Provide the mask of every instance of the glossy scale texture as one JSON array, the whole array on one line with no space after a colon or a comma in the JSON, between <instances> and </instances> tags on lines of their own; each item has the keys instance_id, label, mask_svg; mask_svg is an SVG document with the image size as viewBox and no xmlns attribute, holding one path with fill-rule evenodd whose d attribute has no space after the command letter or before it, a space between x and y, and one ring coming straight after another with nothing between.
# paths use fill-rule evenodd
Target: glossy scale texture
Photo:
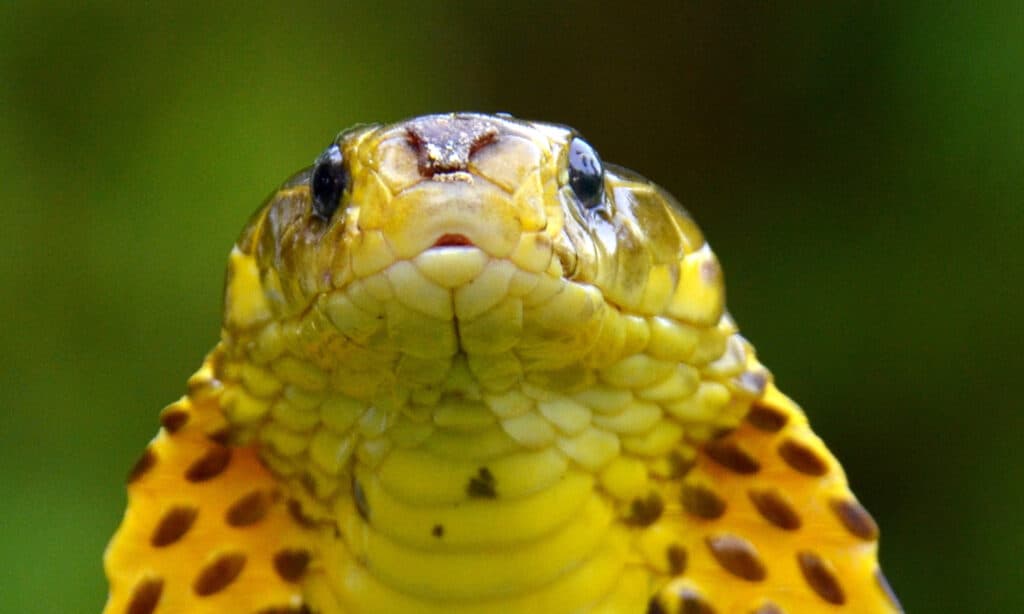
<instances>
[{"instance_id":1,"label":"glossy scale texture","mask_svg":"<svg viewBox=\"0 0 1024 614\"><path fill-rule=\"evenodd\" d=\"M601 201L581 203L569 180L570 128L498 116L453 113L349 130L336 139L348 174L338 208L327 218L313 213L309 168L285 183L250 221L229 257L222 339L189 383L188 394L161 413L162 429L132 473L127 514L106 555L110 613L197 612L895 612L900 608L876 563L878 527L849 491L841 467L810 429L802 411L780 393L725 309L723 272L696 224L669 195L633 172L606 165Z\"/></svg>"}]
</instances>

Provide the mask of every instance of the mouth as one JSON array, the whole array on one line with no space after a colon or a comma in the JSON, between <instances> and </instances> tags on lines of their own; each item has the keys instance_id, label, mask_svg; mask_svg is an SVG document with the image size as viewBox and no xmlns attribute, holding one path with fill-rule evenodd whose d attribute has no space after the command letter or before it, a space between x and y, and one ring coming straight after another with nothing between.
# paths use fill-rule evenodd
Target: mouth
<instances>
[{"instance_id":1,"label":"mouth","mask_svg":"<svg viewBox=\"0 0 1024 614\"><path fill-rule=\"evenodd\" d=\"M445 233L438 238L431 247L433 248L444 247L475 247L474 243L467 237L460 233Z\"/></svg>"}]
</instances>

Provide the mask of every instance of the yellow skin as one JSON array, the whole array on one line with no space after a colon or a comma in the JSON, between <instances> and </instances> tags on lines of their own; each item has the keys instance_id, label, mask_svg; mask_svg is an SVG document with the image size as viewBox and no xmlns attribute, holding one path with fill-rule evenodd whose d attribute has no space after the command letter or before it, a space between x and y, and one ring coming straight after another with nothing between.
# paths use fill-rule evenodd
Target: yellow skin
<instances>
[{"instance_id":1,"label":"yellow skin","mask_svg":"<svg viewBox=\"0 0 1024 614\"><path fill-rule=\"evenodd\" d=\"M229 257L222 339L190 381L187 395L162 412L163 428L132 473L126 517L106 553L110 614L193 612L445 612L648 612L894 612L900 609L877 566L877 525L851 494L840 466L809 428L803 412L778 391L725 310L722 271L698 228L668 194L632 172L605 166L596 200L586 201L570 178L571 129L499 116L465 115L427 116L388 126L358 127L337 138L343 190L335 211L316 210L310 168L290 179L252 218Z\"/></svg>"}]
</instances>

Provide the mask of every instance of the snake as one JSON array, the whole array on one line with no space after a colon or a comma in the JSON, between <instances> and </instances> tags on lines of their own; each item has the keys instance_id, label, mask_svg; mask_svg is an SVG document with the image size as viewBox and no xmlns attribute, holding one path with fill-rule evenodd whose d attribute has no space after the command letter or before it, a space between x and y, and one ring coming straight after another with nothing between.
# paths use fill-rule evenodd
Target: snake
<instances>
[{"instance_id":1,"label":"snake","mask_svg":"<svg viewBox=\"0 0 1024 614\"><path fill-rule=\"evenodd\" d=\"M572 128L499 114L448 113L347 129L307 168L287 179L252 216L229 253L220 340L188 381L184 395L160 411L160 428L130 473L125 517L106 550L107 614L238 613L716 613L902 612L877 560L878 525L850 491L842 466L810 428L805 412L781 392L726 308L723 268L694 220L670 194L639 174L603 161L593 146Z\"/></svg>"}]
</instances>

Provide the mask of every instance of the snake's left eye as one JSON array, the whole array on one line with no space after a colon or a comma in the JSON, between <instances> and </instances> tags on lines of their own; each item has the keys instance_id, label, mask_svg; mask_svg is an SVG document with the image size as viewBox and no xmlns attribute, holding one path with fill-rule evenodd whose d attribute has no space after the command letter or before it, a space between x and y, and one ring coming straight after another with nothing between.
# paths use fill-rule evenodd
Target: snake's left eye
<instances>
[{"instance_id":1,"label":"snake's left eye","mask_svg":"<svg viewBox=\"0 0 1024 614\"><path fill-rule=\"evenodd\" d=\"M596 152L586 141L577 137L572 140L569 146L568 161L568 182L570 187L583 206L588 209L592 209L602 204L604 181L603 167L600 158Z\"/></svg>"},{"instance_id":2,"label":"snake's left eye","mask_svg":"<svg viewBox=\"0 0 1024 614\"><path fill-rule=\"evenodd\" d=\"M324 220L329 220L338 207L343 193L348 183L349 178L348 173L341 150L337 144L333 144L319 156L315 163L311 179L311 190L313 201L313 211L316 216Z\"/></svg>"}]
</instances>

